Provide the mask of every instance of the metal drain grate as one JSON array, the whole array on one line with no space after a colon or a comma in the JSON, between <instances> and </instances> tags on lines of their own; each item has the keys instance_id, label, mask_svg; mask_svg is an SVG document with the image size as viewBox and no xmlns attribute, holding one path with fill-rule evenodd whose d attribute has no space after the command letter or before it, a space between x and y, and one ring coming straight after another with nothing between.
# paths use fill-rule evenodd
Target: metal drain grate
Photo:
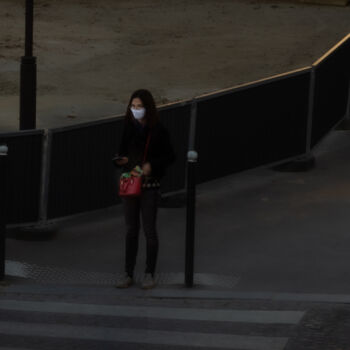
<instances>
[{"instance_id":1,"label":"metal drain grate","mask_svg":"<svg viewBox=\"0 0 350 350\"><path fill-rule=\"evenodd\" d=\"M31 264L23 262L6 260L6 275L11 276L24 278L43 283L82 284L105 285L113 285L122 275L122 273L111 273L95 272L75 270ZM239 278L237 275L224 275L205 273L194 273L194 285L211 286L226 288L233 288L238 284ZM161 272L156 274L155 278L158 285L182 285L184 282L184 273L171 273ZM136 273L134 277L136 282L141 282L144 273Z\"/></svg>"}]
</instances>

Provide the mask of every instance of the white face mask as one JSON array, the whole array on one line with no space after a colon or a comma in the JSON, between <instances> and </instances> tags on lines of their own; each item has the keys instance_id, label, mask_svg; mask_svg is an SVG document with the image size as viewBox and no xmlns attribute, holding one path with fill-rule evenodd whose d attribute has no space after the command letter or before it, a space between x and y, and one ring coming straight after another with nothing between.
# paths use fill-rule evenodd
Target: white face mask
<instances>
[{"instance_id":1,"label":"white face mask","mask_svg":"<svg viewBox=\"0 0 350 350\"><path fill-rule=\"evenodd\" d=\"M145 113L145 108L137 109L131 108L131 110L135 119L137 120L141 120L144 117Z\"/></svg>"}]
</instances>

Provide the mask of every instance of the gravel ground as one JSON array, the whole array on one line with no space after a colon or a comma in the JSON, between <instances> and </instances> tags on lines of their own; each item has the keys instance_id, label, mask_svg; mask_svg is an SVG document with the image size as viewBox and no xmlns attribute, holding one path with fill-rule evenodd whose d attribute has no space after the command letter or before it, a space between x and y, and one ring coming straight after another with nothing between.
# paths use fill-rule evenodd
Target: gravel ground
<instances>
[{"instance_id":1,"label":"gravel ground","mask_svg":"<svg viewBox=\"0 0 350 350\"><path fill-rule=\"evenodd\" d=\"M349 32L350 7L338 7L302 4L296 1L220 0L144 0L126 1L102 0L97 2L92 0L35 0L35 40L34 53L38 61L37 127L42 128L69 125L123 112L131 92L140 87L148 88L154 93L157 103L161 104L186 98L310 65L319 57ZM2 0L0 16L0 127L2 131L18 129L19 62L24 50L24 1L14 0Z\"/></svg>"}]
</instances>

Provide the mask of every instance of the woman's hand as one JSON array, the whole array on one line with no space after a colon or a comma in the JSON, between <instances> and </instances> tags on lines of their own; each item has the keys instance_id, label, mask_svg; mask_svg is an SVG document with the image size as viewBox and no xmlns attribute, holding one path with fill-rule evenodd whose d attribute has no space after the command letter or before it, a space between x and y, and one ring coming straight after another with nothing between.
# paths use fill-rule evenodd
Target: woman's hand
<instances>
[{"instance_id":1,"label":"woman's hand","mask_svg":"<svg viewBox=\"0 0 350 350\"><path fill-rule=\"evenodd\" d=\"M145 162L142 166L143 173L145 176L149 176L150 175L152 170L151 167L151 165L148 161L146 164Z\"/></svg>"},{"instance_id":2,"label":"woman's hand","mask_svg":"<svg viewBox=\"0 0 350 350\"><path fill-rule=\"evenodd\" d=\"M124 158L115 161L117 165L122 166L128 163L128 158L126 157L122 157Z\"/></svg>"}]
</instances>

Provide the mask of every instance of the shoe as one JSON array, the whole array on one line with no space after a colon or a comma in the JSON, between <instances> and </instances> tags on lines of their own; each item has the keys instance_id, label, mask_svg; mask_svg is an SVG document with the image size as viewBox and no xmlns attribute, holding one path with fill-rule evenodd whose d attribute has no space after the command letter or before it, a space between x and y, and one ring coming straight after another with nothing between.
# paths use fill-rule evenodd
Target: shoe
<instances>
[{"instance_id":1,"label":"shoe","mask_svg":"<svg viewBox=\"0 0 350 350\"><path fill-rule=\"evenodd\" d=\"M118 280L117 285L116 283L116 288L127 288L131 286L134 283L133 278L126 274Z\"/></svg>"},{"instance_id":2,"label":"shoe","mask_svg":"<svg viewBox=\"0 0 350 350\"><path fill-rule=\"evenodd\" d=\"M144 289L150 289L154 287L155 287L156 284L154 278L151 273L145 273L144 278L143 277L141 288Z\"/></svg>"}]
</instances>

